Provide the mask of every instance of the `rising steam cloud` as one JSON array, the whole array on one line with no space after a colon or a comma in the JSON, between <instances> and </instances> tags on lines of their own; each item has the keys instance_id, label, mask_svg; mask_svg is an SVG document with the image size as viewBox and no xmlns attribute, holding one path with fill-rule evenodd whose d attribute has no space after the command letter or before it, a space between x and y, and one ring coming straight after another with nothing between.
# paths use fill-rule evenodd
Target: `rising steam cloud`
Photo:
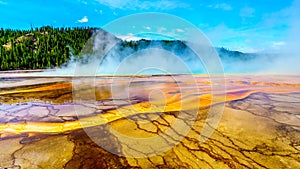
<instances>
[{"instance_id":1,"label":"rising steam cloud","mask_svg":"<svg viewBox=\"0 0 300 169\"><path fill-rule=\"evenodd\" d=\"M268 67L266 71L269 72L279 73L286 74L299 74L300 72L300 65L299 67L300 59L300 31L299 33L300 27L300 12L299 14L300 6L300 1L295 0L291 7L287 10L290 16L288 22L289 20L289 30L285 45L283 49L281 50L279 55L277 58L270 67Z\"/></svg>"},{"instance_id":2,"label":"rising steam cloud","mask_svg":"<svg viewBox=\"0 0 300 169\"><path fill-rule=\"evenodd\" d=\"M198 74L206 74L205 66L198 57L190 50L182 49L182 43L174 43L166 48L164 43L156 41L150 41L148 47L137 50L131 47L122 47L122 41L111 34L99 29L95 34L87 43L83 50L79 59L73 59L79 57L74 57L65 65L54 71L43 72L42 74L63 75L113 75L152 74L187 74L191 73ZM285 46L282 50L266 53L248 54L241 57L234 52L224 53L219 51L219 55L224 69L224 73L231 74L238 74L242 73L253 74L300 74L300 59L299 55L300 51L299 45L300 33L299 35L300 25L300 15L299 11L300 1L294 1L294 3L288 10L290 14L289 25L290 28L286 40ZM134 43L144 43L139 40Z\"/></svg>"},{"instance_id":3,"label":"rising steam cloud","mask_svg":"<svg viewBox=\"0 0 300 169\"><path fill-rule=\"evenodd\" d=\"M178 50L182 47L183 43L178 41L169 46L167 50L164 47L162 41L156 41L132 42L139 45L141 49L136 50L131 47L122 47L122 41L109 33L99 29L95 34L87 43L79 57L81 59L71 59L69 63L52 72L44 72L47 73L54 73L58 75L76 75L80 76L109 75L126 75L149 74L181 74L204 73L205 69L199 58L190 50ZM146 46L142 43L149 43Z\"/></svg>"}]
</instances>

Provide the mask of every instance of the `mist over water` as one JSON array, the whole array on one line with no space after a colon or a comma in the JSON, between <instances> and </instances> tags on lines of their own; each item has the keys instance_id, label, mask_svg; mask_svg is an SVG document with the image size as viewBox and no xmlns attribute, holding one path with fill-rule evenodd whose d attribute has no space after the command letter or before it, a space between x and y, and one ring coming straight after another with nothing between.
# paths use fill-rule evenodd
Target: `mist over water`
<instances>
[{"instance_id":1,"label":"mist over water","mask_svg":"<svg viewBox=\"0 0 300 169\"><path fill-rule=\"evenodd\" d=\"M201 59L187 46L181 41L170 41L170 42L154 40L143 40L128 42L123 41L117 38L112 34L100 29L86 44L79 57L74 55L68 63L55 70L46 71L41 73L34 73L40 75L67 75L71 76L76 75L88 76L101 75L126 75L149 74L208 74ZM300 74L299 42L300 36L297 30L300 30L299 15L296 11L297 10L294 6L300 5L298 1L289 10L291 11L290 28L289 35L286 39L286 44L281 50L258 53L246 54L236 51L221 50L217 47L216 50L221 60L225 74ZM125 47L124 44L131 44Z\"/></svg>"},{"instance_id":2,"label":"mist over water","mask_svg":"<svg viewBox=\"0 0 300 169\"><path fill-rule=\"evenodd\" d=\"M151 44L148 48L137 51L129 48L122 49L116 44L120 42L108 41L104 50L96 50L92 55L84 53L81 59L72 59L65 65L57 69L44 72L37 74L52 75L70 75L68 76L77 75L87 76L102 75L126 75L149 74L207 74L205 67L200 59L191 51L178 51L166 50L162 47ZM294 73L299 72L299 68L296 66L289 67L295 64L295 58L300 59L294 55L289 56L284 54L249 54L241 58L240 58L232 53L230 55L218 52L224 69L224 74L237 74L244 73L249 74L280 73ZM99 48L103 49L103 45L99 45ZM104 56L103 51L108 52ZM177 50L176 45L172 48ZM116 46L111 46L113 44Z\"/></svg>"},{"instance_id":3,"label":"mist over water","mask_svg":"<svg viewBox=\"0 0 300 169\"><path fill-rule=\"evenodd\" d=\"M288 23L289 29L287 37L285 39L284 45L280 51L279 52L279 56L274 61L271 66L266 69L267 72L271 72L287 74L300 74L300 65L299 67L300 59L300 12L299 14L300 6L300 1L296 0L295 0L289 9L286 10L289 15Z\"/></svg>"},{"instance_id":4,"label":"mist over water","mask_svg":"<svg viewBox=\"0 0 300 169\"><path fill-rule=\"evenodd\" d=\"M124 50L120 50L118 46L115 46L110 49L106 55L98 54L96 53L92 55L84 55L82 60L72 59L65 65L55 70L51 70L35 74L52 75L70 75L68 76L77 75L83 76L106 75L126 75L149 74L207 74L205 67L199 58L197 58L195 54L190 52L177 53L173 51L168 51L157 46L153 46L136 52L131 49L127 48ZM300 61L296 54L292 54L288 55L283 53L279 54L249 54L249 59L243 59L232 56L228 56L225 54L219 53L225 74L238 74L243 73L248 74L276 74L295 73L299 73L300 69L297 65ZM113 44L110 42L107 44Z\"/></svg>"},{"instance_id":5,"label":"mist over water","mask_svg":"<svg viewBox=\"0 0 300 169\"><path fill-rule=\"evenodd\" d=\"M79 56L72 56L71 60L66 64L55 70L51 70L36 74L51 75L53 74L58 75L66 75L70 76L74 75L79 76L110 75L130 75L153 74L183 74L206 73L206 70L198 56L191 50L181 41L165 41L164 43L161 41L156 41L144 40L128 42L122 41L111 34L99 29L95 34L87 43ZM124 46L124 44L128 44L129 43L134 46Z\"/></svg>"}]
</instances>

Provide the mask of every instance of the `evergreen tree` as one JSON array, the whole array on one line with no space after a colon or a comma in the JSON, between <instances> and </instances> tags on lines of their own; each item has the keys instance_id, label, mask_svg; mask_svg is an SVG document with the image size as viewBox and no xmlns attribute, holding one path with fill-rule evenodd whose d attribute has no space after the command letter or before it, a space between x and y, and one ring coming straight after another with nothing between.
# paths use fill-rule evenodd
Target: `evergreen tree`
<instances>
[{"instance_id":1,"label":"evergreen tree","mask_svg":"<svg viewBox=\"0 0 300 169\"><path fill-rule=\"evenodd\" d=\"M55 28L48 26L42 27L28 30L24 30L0 29L0 70L19 69L37 69L53 67L59 66L66 62L70 59L70 54L69 47L71 47L72 51L75 56L79 54L85 43L91 36L95 28Z\"/></svg>"}]
</instances>

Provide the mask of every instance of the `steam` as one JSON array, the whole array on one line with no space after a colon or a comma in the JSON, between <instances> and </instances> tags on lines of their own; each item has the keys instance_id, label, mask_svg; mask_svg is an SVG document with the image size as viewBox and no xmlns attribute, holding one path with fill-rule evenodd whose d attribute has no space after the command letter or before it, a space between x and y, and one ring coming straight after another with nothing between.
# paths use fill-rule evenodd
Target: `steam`
<instances>
[{"instance_id":1,"label":"steam","mask_svg":"<svg viewBox=\"0 0 300 169\"><path fill-rule=\"evenodd\" d=\"M120 49L120 46L116 46L103 60L97 71L97 74L106 74L123 75L146 74L189 74L197 72L204 72L204 67L199 59L195 54L190 51L183 50L181 51L178 50L178 43L172 46L166 50L159 41L150 41L150 44L144 49L136 51L130 48Z\"/></svg>"},{"instance_id":2,"label":"steam","mask_svg":"<svg viewBox=\"0 0 300 169\"><path fill-rule=\"evenodd\" d=\"M288 15L289 19L285 22L289 27L287 34L288 34L284 41L274 44L276 45L280 45L280 49L274 49L274 50L263 53L254 54L255 57L248 60L244 60L224 59L223 57L222 62L224 67L225 73L240 73L263 74L300 74L300 65L299 67L300 60L300 32L299 34L300 26L300 12L299 14L300 6L300 1L295 0L291 6L287 9L281 11Z\"/></svg>"},{"instance_id":3,"label":"steam","mask_svg":"<svg viewBox=\"0 0 300 169\"><path fill-rule=\"evenodd\" d=\"M42 73L42 75L67 75L71 76L76 75L88 76L101 75L122 75L145 74L184 74L188 73L201 74L206 74L205 66L198 57L190 50L181 49L180 43L174 43L166 49L162 42L154 41L150 41L147 47L137 51L133 48L121 46L122 41L111 34L99 29L95 34L87 43L78 59L73 58L65 65L54 71L47 71ZM299 42L300 36L299 32L300 28L300 15L299 10L300 2L295 0L293 4L288 10L290 16L289 23L290 27L286 41L279 44L286 45L281 50L273 51L266 53L248 54L243 56L243 58L239 56L235 56L235 52L228 54L219 52L225 73L230 74L238 74L242 73L251 74L300 74L300 57L299 55L300 51ZM135 42L142 43L140 40Z\"/></svg>"},{"instance_id":4,"label":"steam","mask_svg":"<svg viewBox=\"0 0 300 169\"><path fill-rule=\"evenodd\" d=\"M288 10L289 15L290 13L289 24L289 30L288 34L284 48L280 51L280 54L274 62L271 67L268 68L267 71L270 72L286 74L299 74L300 72L300 65L299 67L300 59L300 32L299 34L300 26L300 12L299 14L300 6L300 1L295 0L292 5Z\"/></svg>"},{"instance_id":5,"label":"steam","mask_svg":"<svg viewBox=\"0 0 300 169\"><path fill-rule=\"evenodd\" d=\"M120 75L155 74L182 74L205 73L205 69L199 58L190 50L183 49L181 50L183 43L178 41L173 43L176 45L168 46L166 51L161 41L136 41L141 49L135 49L131 47L125 47L121 45L122 41L111 34L100 29L100 30L96 32L94 36L89 40L79 56L73 56L71 60L66 64L54 71L47 71L38 74L41 75L52 75L54 74L58 76L83 76L106 75ZM149 43L151 44L144 45L141 43Z\"/></svg>"},{"instance_id":6,"label":"steam","mask_svg":"<svg viewBox=\"0 0 300 169\"><path fill-rule=\"evenodd\" d=\"M167 50L163 47L161 42L155 41L151 41L149 46L144 49L136 51L131 47L124 48L120 46L121 40L108 33L99 30L94 37L89 41L79 57L81 59L75 59L75 56L65 65L54 71L48 71L36 74L40 75L73 76L73 75L80 76L109 75L126 75L149 74L206 74L205 66L204 66L199 58L191 50L180 50L177 43ZM225 73L230 74L238 74L242 73L251 74L279 74L300 73L300 68L297 63L300 63L299 52L296 46L295 47L296 41L290 41L288 48L276 54L248 54L244 56L235 56L234 51L229 54L219 52ZM290 32L295 35L297 35L297 33Z\"/></svg>"},{"instance_id":7,"label":"steam","mask_svg":"<svg viewBox=\"0 0 300 169\"><path fill-rule=\"evenodd\" d=\"M172 53L158 48L154 48L150 49L146 49L135 53L127 57L123 61L117 60L112 60L111 57L104 60L103 64L99 68L98 72L100 73L107 74L128 75L137 74L135 75L142 74L182 74L182 73L186 74L190 74L189 68L187 66L180 58L176 56Z\"/></svg>"},{"instance_id":8,"label":"steam","mask_svg":"<svg viewBox=\"0 0 300 169\"><path fill-rule=\"evenodd\" d=\"M223 56L221 60L223 65L224 71L227 74L262 74L266 73L266 68L270 68L272 65L272 61L273 63L277 56L272 54L259 54L261 55L255 54L248 54L248 60L247 58L243 59L239 58L230 58L230 56Z\"/></svg>"}]
</instances>

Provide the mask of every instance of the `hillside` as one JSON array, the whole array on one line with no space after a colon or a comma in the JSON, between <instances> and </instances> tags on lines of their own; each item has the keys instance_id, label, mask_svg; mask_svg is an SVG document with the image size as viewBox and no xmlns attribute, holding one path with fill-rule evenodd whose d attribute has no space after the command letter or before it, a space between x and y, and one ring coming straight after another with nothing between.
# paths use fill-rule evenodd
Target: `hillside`
<instances>
[{"instance_id":1,"label":"hillside","mask_svg":"<svg viewBox=\"0 0 300 169\"><path fill-rule=\"evenodd\" d=\"M68 62L73 55L75 59L80 59L78 55L90 37L96 32L101 32L101 36L107 36L100 39L103 46L98 48L99 49L107 45L105 40L109 39L113 39L118 42L116 46L114 46L114 55L122 60L122 59L131 54L150 47L155 48L161 48L165 50L170 51L177 55L187 58L191 57L195 57L194 53L181 41L155 40L147 40L143 39L138 41L123 41L108 33L101 29L91 28L54 28L48 26L29 30L22 30L0 29L0 70L16 70L41 69L58 67ZM238 60L243 61L254 59L259 55L255 54L249 54L236 51L232 51L222 48L215 48L221 58L226 61L230 60L234 61ZM88 62L90 58L85 58L81 61Z\"/></svg>"},{"instance_id":2,"label":"hillside","mask_svg":"<svg viewBox=\"0 0 300 169\"><path fill-rule=\"evenodd\" d=\"M40 69L54 67L59 66L66 62L70 59L70 51L75 55L77 55L85 44L85 43L92 34L94 30L93 28L53 28L48 26L29 30L22 30L0 29L0 70L25 69Z\"/></svg>"}]
</instances>

